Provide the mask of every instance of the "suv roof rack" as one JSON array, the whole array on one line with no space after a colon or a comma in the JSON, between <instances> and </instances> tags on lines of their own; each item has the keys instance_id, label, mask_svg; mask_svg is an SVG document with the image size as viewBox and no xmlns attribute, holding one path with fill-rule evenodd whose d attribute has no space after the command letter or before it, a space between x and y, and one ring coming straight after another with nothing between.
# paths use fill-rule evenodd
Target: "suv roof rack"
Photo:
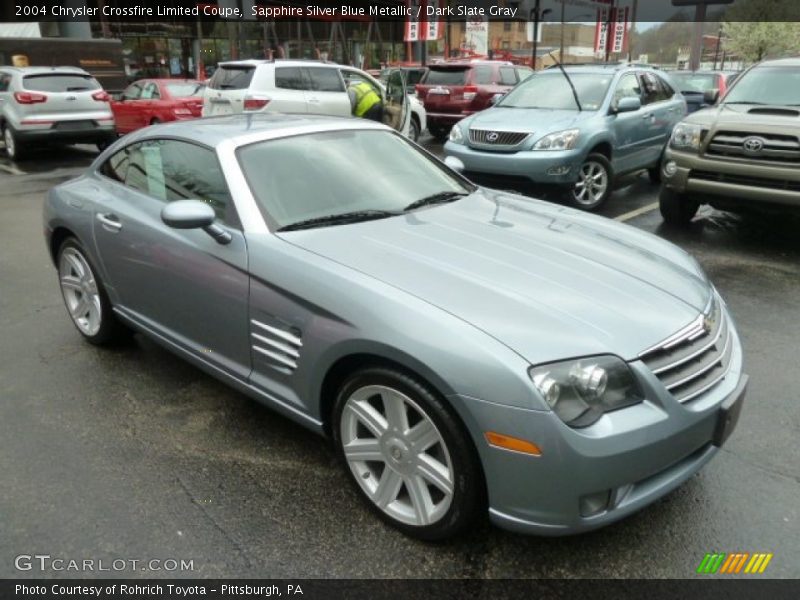
<instances>
[{"instance_id":1,"label":"suv roof rack","mask_svg":"<svg viewBox=\"0 0 800 600\"><path fill-rule=\"evenodd\" d=\"M632 67L643 68L660 69L657 66L645 63L638 63L623 61L611 61L607 62L590 62L568 63L562 63L562 67L581 67L585 66L607 68L617 68ZM558 63L546 66L545 70L549 69L558 68Z\"/></svg>"}]
</instances>

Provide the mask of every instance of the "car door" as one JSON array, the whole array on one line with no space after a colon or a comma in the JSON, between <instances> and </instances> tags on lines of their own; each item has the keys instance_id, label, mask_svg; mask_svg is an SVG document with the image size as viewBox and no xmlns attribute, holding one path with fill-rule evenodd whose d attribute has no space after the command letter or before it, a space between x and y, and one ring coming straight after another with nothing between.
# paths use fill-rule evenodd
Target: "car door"
<instances>
[{"instance_id":1,"label":"car door","mask_svg":"<svg viewBox=\"0 0 800 600\"><path fill-rule=\"evenodd\" d=\"M410 129L411 114L408 97L406 93L406 79L405 75L401 69L392 69L389 73L386 82L385 90L383 93L383 122L402 134L407 137Z\"/></svg>"},{"instance_id":2,"label":"car door","mask_svg":"<svg viewBox=\"0 0 800 600\"><path fill-rule=\"evenodd\" d=\"M640 80L635 72L627 72L620 77L615 87L611 101L611 111L612 127L616 141L613 156L613 165L615 172L622 173L634 170L636 166L645 162L649 154L649 134L647 122L651 117L650 111L645 107L637 111L617 113L616 108L621 99L628 97L637 98L642 102L642 89Z\"/></svg>"},{"instance_id":3,"label":"car door","mask_svg":"<svg viewBox=\"0 0 800 600\"><path fill-rule=\"evenodd\" d=\"M128 86L121 95L119 100L113 101L111 105L115 120L117 131L120 133L128 133L136 129L135 122L135 116L137 109L137 103L141 97L144 82L138 81Z\"/></svg>"},{"instance_id":4,"label":"car door","mask_svg":"<svg viewBox=\"0 0 800 600\"><path fill-rule=\"evenodd\" d=\"M161 100L161 95L158 86L155 82L150 81L145 84L139 103L139 109L134 116L134 121L137 128L145 127L156 121L164 120L158 118Z\"/></svg>"},{"instance_id":5,"label":"car door","mask_svg":"<svg viewBox=\"0 0 800 600\"><path fill-rule=\"evenodd\" d=\"M9 73L4 72L0 72L0 114L4 114L6 105L8 101L10 94L10 88L12 77Z\"/></svg>"},{"instance_id":6,"label":"car door","mask_svg":"<svg viewBox=\"0 0 800 600\"><path fill-rule=\"evenodd\" d=\"M275 67L274 74L274 89L271 93L270 110L288 113L307 113L308 109L306 95L310 88L310 82L308 77L304 72L303 68L297 66Z\"/></svg>"},{"instance_id":7,"label":"car door","mask_svg":"<svg viewBox=\"0 0 800 600\"><path fill-rule=\"evenodd\" d=\"M193 143L171 139L149 139L123 148L110 157L95 175L98 185L93 224L95 240L105 276L114 295L115 309L174 345L240 379L247 378L250 370L250 349L248 327L248 303L249 285L247 248L221 167L213 150ZM198 199L210 204L217 213L217 223L232 235L230 243L221 244L201 229L179 230L168 227L161 221L160 212L167 203L181 199Z\"/></svg>"},{"instance_id":8,"label":"car door","mask_svg":"<svg viewBox=\"0 0 800 600\"><path fill-rule=\"evenodd\" d=\"M314 66L304 68L310 80L310 90L306 92L306 100L309 113L337 116L351 116L351 104L342 77L337 68L333 67L320 67Z\"/></svg>"},{"instance_id":9,"label":"car door","mask_svg":"<svg viewBox=\"0 0 800 600\"><path fill-rule=\"evenodd\" d=\"M634 165L634 168L642 168L652 166L658 162L668 139L675 117L675 107L659 77L654 73L646 71L639 74L643 92L643 119L645 131L647 151L641 155L641 161Z\"/></svg>"}]
</instances>

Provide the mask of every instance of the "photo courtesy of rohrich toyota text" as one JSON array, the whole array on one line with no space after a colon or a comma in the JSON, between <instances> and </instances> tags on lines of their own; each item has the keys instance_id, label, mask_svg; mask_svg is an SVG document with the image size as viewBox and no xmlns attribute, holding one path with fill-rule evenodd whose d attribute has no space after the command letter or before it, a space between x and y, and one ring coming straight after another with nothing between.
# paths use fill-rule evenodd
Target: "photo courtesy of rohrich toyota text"
<instances>
[{"instance_id":1,"label":"photo courtesy of rohrich toyota text","mask_svg":"<svg viewBox=\"0 0 800 600\"><path fill-rule=\"evenodd\" d=\"M800 68L800 2L778 0L13 0L0 10L0 598L75 599L282 598L674 598L797 598L800 593L800 395Z\"/></svg>"}]
</instances>

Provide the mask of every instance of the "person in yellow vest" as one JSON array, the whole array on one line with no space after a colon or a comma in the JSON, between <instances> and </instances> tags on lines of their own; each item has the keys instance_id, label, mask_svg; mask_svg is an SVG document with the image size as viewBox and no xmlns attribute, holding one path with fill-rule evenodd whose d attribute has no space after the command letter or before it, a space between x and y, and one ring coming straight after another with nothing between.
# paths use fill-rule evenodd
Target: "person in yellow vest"
<instances>
[{"instance_id":1,"label":"person in yellow vest","mask_svg":"<svg viewBox=\"0 0 800 600\"><path fill-rule=\"evenodd\" d=\"M355 80L348 88L348 93L351 103L353 116L369 119L380 122L382 121L383 109L381 97L374 87L365 81Z\"/></svg>"}]
</instances>

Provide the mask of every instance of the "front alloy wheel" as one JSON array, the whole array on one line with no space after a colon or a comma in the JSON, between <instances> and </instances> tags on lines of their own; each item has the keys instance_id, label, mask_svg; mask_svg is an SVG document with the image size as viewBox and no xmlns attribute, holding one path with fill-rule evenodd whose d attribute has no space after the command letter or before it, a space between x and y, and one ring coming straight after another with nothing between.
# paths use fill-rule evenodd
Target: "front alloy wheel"
<instances>
[{"instance_id":1,"label":"front alloy wheel","mask_svg":"<svg viewBox=\"0 0 800 600\"><path fill-rule=\"evenodd\" d=\"M478 491L479 471L473 451L455 420L441 403L426 387L406 375L387 369L370 369L350 379L342 389L337 402L336 413L338 424L334 433L339 451L359 489L382 518L412 536L432 540L450 537L463 529L473 517L480 497Z\"/></svg>"},{"instance_id":2,"label":"front alloy wheel","mask_svg":"<svg viewBox=\"0 0 800 600\"><path fill-rule=\"evenodd\" d=\"M568 199L572 205L580 209L590 211L599 208L607 199L611 193L612 183L611 167L609 162L603 155L591 154L579 169L577 182L569 191Z\"/></svg>"}]
</instances>

